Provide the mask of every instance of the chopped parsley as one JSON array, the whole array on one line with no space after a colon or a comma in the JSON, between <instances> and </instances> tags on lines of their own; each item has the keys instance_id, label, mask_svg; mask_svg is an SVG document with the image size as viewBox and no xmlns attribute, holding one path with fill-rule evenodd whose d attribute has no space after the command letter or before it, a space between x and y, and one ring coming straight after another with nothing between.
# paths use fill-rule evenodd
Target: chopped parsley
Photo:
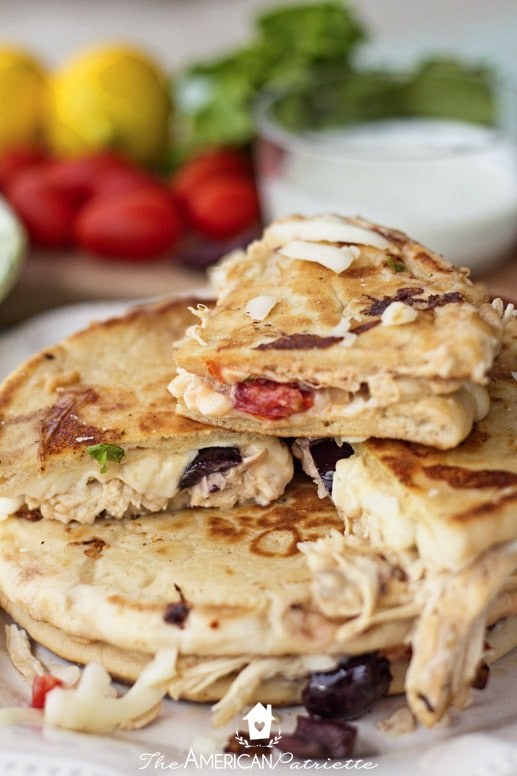
<instances>
[{"instance_id":1,"label":"chopped parsley","mask_svg":"<svg viewBox=\"0 0 517 776\"><path fill-rule=\"evenodd\" d=\"M101 443L87 447L87 451L101 466L100 473L105 473L107 470L107 465L108 461L118 462L119 464L125 453L125 452L122 448L114 444L108 443Z\"/></svg>"},{"instance_id":2,"label":"chopped parsley","mask_svg":"<svg viewBox=\"0 0 517 776\"><path fill-rule=\"evenodd\" d=\"M404 263L396 260L394 257L390 256L387 260L389 265L393 270L396 274L397 273L404 271L406 268Z\"/></svg>"}]
</instances>

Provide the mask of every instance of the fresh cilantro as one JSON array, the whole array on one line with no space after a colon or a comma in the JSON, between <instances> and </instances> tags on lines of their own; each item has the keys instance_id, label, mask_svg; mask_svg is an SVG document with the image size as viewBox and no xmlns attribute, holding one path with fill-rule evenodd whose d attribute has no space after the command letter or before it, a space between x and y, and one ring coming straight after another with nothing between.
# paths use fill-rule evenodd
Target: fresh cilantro
<instances>
[{"instance_id":1,"label":"fresh cilantro","mask_svg":"<svg viewBox=\"0 0 517 776\"><path fill-rule=\"evenodd\" d=\"M403 271L406 269L405 264L401 262L396 260L393 256L389 256L387 260L388 263L395 273L398 273Z\"/></svg>"},{"instance_id":2,"label":"fresh cilantro","mask_svg":"<svg viewBox=\"0 0 517 776\"><path fill-rule=\"evenodd\" d=\"M213 59L194 62L176 73L171 84L176 140L169 164L176 165L183 159L201 148L220 145L246 145L254 139L257 129L257 103L262 95L281 93L292 86L297 87L273 114L276 120L290 131L322 128L395 117L415 116L448 118L490 125L494 120L494 99L491 69L482 64L459 61L447 56L439 56L422 62L408 72L405 78L395 82L387 69L368 69L357 65L357 50L370 36L370 32L347 0L327 0L282 6L267 10L257 17L248 43Z\"/></svg>"},{"instance_id":3,"label":"fresh cilantro","mask_svg":"<svg viewBox=\"0 0 517 776\"><path fill-rule=\"evenodd\" d=\"M124 450L119 446L109 443L101 443L87 447L87 451L101 466L100 473L105 473L107 470L107 462L111 461L119 463L125 454Z\"/></svg>"},{"instance_id":4,"label":"fresh cilantro","mask_svg":"<svg viewBox=\"0 0 517 776\"><path fill-rule=\"evenodd\" d=\"M187 146L195 148L208 145L245 144L252 140L255 132L254 114L257 97L264 90L284 88L298 82L324 78L336 72L347 73L351 67L351 58L360 42L366 38L366 31L344 0L325 0L327 1L281 6L264 12L256 18L252 35L248 44L211 60L196 62L176 74L172 87L178 138Z\"/></svg>"}]
</instances>

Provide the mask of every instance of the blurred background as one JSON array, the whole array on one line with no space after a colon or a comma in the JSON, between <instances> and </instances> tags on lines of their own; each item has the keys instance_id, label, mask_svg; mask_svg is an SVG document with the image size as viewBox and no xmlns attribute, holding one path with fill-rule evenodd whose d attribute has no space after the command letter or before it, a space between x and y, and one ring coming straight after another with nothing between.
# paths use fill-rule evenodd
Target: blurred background
<instances>
[{"instance_id":1,"label":"blurred background","mask_svg":"<svg viewBox=\"0 0 517 776\"><path fill-rule=\"evenodd\" d=\"M128 299L158 295L206 284L205 268L234 246L245 244L259 232L264 218L264 206L257 184L255 145L257 129L250 107L260 90L328 73L331 68L357 72L417 71L428 59L460 76L483 78L490 72L517 90L517 1L511 0L359 0L343 3L253 0L0 0L0 183L8 213L0 216L0 270L6 275L0 307L0 325L4 327L59 304L102 299ZM476 268L498 294L517 282L513 253ZM280 10L333 6L334 22L318 14L279 23L275 15ZM32 106L41 98L45 104L37 120L27 118L29 107L20 108L25 97ZM89 159L87 167L67 167L69 160ZM216 153L214 158L189 168L194 159ZM218 173L205 188L206 168ZM12 215L21 229L13 233Z\"/></svg>"},{"instance_id":2,"label":"blurred background","mask_svg":"<svg viewBox=\"0 0 517 776\"><path fill-rule=\"evenodd\" d=\"M79 47L104 38L127 38L150 49L170 68L176 68L194 60L220 53L248 40L256 14L264 9L278 7L280 3L268 0L89 0L1 0L0 38L25 44L55 66ZM515 0L357 0L350 4L369 31L371 47L363 55L368 58L396 57L397 62L408 62L428 51L444 50L461 51L474 57L487 56L509 71L517 69L517 50L515 43L517 20L517 5ZM287 0L280 5L297 5L296 0Z\"/></svg>"}]
</instances>

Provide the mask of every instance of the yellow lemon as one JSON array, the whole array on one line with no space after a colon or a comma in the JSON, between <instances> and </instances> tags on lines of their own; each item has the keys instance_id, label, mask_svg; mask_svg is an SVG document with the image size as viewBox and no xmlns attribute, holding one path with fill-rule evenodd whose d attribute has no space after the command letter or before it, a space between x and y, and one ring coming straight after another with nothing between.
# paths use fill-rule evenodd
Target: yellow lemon
<instances>
[{"instance_id":1,"label":"yellow lemon","mask_svg":"<svg viewBox=\"0 0 517 776\"><path fill-rule=\"evenodd\" d=\"M42 65L29 53L16 47L2 46L0 50L0 150L12 147L36 144L41 140L43 125L46 85L46 76Z\"/></svg>"},{"instance_id":2,"label":"yellow lemon","mask_svg":"<svg viewBox=\"0 0 517 776\"><path fill-rule=\"evenodd\" d=\"M152 164L160 160L167 141L170 107L168 84L165 74L152 58L130 46L120 45L104 45L84 50L68 61L52 74L50 81L49 114L47 121L47 134L50 147L59 154L74 155L101 149L113 149L138 162Z\"/></svg>"}]
</instances>

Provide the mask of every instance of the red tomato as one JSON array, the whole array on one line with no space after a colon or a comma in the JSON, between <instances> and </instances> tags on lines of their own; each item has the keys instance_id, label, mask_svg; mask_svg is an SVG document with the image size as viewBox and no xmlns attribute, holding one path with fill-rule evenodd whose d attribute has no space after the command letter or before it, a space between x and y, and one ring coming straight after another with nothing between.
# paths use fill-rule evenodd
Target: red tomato
<instances>
[{"instance_id":1,"label":"red tomato","mask_svg":"<svg viewBox=\"0 0 517 776\"><path fill-rule=\"evenodd\" d=\"M32 708L42 709L45 705L46 694L53 688L63 686L63 682L56 677L50 674L45 674L43 675L38 675L34 677L32 687L32 699L31 704Z\"/></svg>"},{"instance_id":2,"label":"red tomato","mask_svg":"<svg viewBox=\"0 0 517 776\"><path fill-rule=\"evenodd\" d=\"M253 182L241 176L228 176L206 181L190 198L188 204L188 212L192 225L204 235L214 238L224 238L237 234L250 226L259 218L260 210L257 193Z\"/></svg>"},{"instance_id":3,"label":"red tomato","mask_svg":"<svg viewBox=\"0 0 517 776\"><path fill-rule=\"evenodd\" d=\"M184 164L174 176L171 183L173 189L181 199L187 200L207 179L230 174L247 176L251 175L250 167L246 156L236 149L222 148L211 150L193 157Z\"/></svg>"},{"instance_id":4,"label":"red tomato","mask_svg":"<svg viewBox=\"0 0 517 776\"><path fill-rule=\"evenodd\" d=\"M257 379L237 384L233 397L233 402L236 409L260 417L271 419L281 419L310 408L314 402L313 392L302 389L295 384L285 384L263 379Z\"/></svg>"},{"instance_id":5,"label":"red tomato","mask_svg":"<svg viewBox=\"0 0 517 776\"><path fill-rule=\"evenodd\" d=\"M97 188L106 175L129 172L133 173L133 167L131 163L116 154L109 152L99 152L78 157L53 160L48 169L48 175L53 184L61 188L78 201L82 203L95 194Z\"/></svg>"},{"instance_id":6,"label":"red tomato","mask_svg":"<svg viewBox=\"0 0 517 776\"><path fill-rule=\"evenodd\" d=\"M110 197L116 196L130 192L146 189L160 190L170 196L169 189L156 178L149 174L139 169L130 166L126 167L109 169L102 171L93 187L93 192L95 197L105 196Z\"/></svg>"},{"instance_id":7,"label":"red tomato","mask_svg":"<svg viewBox=\"0 0 517 776\"><path fill-rule=\"evenodd\" d=\"M110 198L106 197L94 197L81 209L75 224L74 234L78 246L92 254L113 259L121 259L146 260L155 258L173 246L182 234L182 225L180 217L170 197L163 192L149 189L140 189Z\"/></svg>"},{"instance_id":8,"label":"red tomato","mask_svg":"<svg viewBox=\"0 0 517 776\"><path fill-rule=\"evenodd\" d=\"M54 184L47 174L47 164L28 169L16 176L8 187L6 193L6 197L24 224L31 240L36 245L47 248L60 248L68 246L71 242L72 226L78 207L78 202L62 188Z\"/></svg>"},{"instance_id":9,"label":"red tomato","mask_svg":"<svg viewBox=\"0 0 517 776\"><path fill-rule=\"evenodd\" d=\"M18 174L29 168L40 164L47 161L47 157L42 150L34 148L17 148L8 150L0 154L0 190L5 191L9 185Z\"/></svg>"}]
</instances>

